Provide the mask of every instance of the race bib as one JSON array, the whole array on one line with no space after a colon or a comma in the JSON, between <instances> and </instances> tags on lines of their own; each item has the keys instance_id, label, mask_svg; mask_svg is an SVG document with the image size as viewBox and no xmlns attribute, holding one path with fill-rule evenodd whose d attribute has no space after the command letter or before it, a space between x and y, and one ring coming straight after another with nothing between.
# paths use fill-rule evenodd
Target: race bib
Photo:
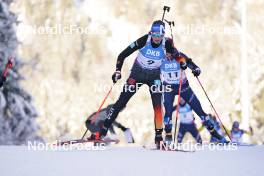
<instances>
[{"instance_id":1,"label":"race bib","mask_svg":"<svg viewBox=\"0 0 264 176\"><path fill-rule=\"evenodd\" d=\"M178 71L165 72L161 71L162 81L165 81L166 83L173 84L179 84L180 80L180 76L181 72L180 70ZM183 80L186 79L186 76L184 72L182 72L182 78Z\"/></svg>"},{"instance_id":2,"label":"race bib","mask_svg":"<svg viewBox=\"0 0 264 176\"><path fill-rule=\"evenodd\" d=\"M188 124L192 124L194 120L194 118L192 112L190 111L191 112L184 113L180 113L180 123Z\"/></svg>"},{"instance_id":3,"label":"race bib","mask_svg":"<svg viewBox=\"0 0 264 176\"><path fill-rule=\"evenodd\" d=\"M139 55L137 58L138 63L145 68L152 69L159 68L161 64L161 59L156 60L154 59L147 58L140 54Z\"/></svg>"}]
</instances>

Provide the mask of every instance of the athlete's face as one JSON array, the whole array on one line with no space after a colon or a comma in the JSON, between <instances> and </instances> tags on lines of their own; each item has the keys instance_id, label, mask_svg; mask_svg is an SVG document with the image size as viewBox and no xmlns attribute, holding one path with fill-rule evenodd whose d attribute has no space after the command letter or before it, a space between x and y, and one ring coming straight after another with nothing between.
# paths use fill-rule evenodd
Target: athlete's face
<instances>
[{"instance_id":1,"label":"athlete's face","mask_svg":"<svg viewBox=\"0 0 264 176\"><path fill-rule=\"evenodd\" d=\"M238 131L239 129L239 123L234 123L233 126L233 130Z\"/></svg>"},{"instance_id":2,"label":"athlete's face","mask_svg":"<svg viewBox=\"0 0 264 176\"><path fill-rule=\"evenodd\" d=\"M152 39L155 44L159 44L162 40L164 36L165 35L161 35L159 32L155 33L157 32L152 32L151 35Z\"/></svg>"},{"instance_id":3,"label":"athlete's face","mask_svg":"<svg viewBox=\"0 0 264 176\"><path fill-rule=\"evenodd\" d=\"M234 130L237 131L239 130L239 127L233 127Z\"/></svg>"},{"instance_id":4,"label":"athlete's face","mask_svg":"<svg viewBox=\"0 0 264 176\"><path fill-rule=\"evenodd\" d=\"M185 101L182 97L180 100L180 105L184 105L185 103Z\"/></svg>"}]
</instances>

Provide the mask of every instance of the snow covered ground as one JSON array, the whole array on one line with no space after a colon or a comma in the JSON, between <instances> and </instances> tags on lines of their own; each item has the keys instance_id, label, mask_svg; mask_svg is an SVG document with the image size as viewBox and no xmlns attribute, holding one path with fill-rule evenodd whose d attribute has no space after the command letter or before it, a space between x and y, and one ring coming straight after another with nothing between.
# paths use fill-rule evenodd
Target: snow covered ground
<instances>
[{"instance_id":1,"label":"snow covered ground","mask_svg":"<svg viewBox=\"0 0 264 176\"><path fill-rule=\"evenodd\" d=\"M244 147L240 147L234 151L211 151L207 149L193 153L173 152L169 152L149 150L138 147L110 147L103 151L88 151L84 150L60 151L36 151L30 150L25 146L0 146L0 176L80 176L84 175L99 176L121 176L125 175L132 176L154 176L152 175L169 176L175 175L182 176L203 176L207 175L214 176L230 175L243 176L258 176L263 175L264 151L264 146Z\"/></svg>"}]
</instances>

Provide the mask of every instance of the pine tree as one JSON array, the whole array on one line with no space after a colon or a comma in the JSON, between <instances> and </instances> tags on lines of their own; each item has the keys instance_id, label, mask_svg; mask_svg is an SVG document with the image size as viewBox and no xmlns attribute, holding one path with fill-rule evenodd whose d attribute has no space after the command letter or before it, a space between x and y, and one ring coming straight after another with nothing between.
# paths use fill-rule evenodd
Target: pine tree
<instances>
[{"instance_id":1,"label":"pine tree","mask_svg":"<svg viewBox=\"0 0 264 176\"><path fill-rule=\"evenodd\" d=\"M32 96L28 93L20 86L19 81L23 79L23 76L19 73L19 69L22 67L23 63L21 59L17 54L16 51L19 43L17 39L16 34L15 27L18 23L16 15L9 10L9 6L12 0L5 0L0 2L0 69L2 73L9 56L12 56L14 64L13 68L9 70L6 83L5 84L0 92L0 144L5 145L13 144L18 145L27 143L27 141L41 141L42 139L35 134L39 128L36 122L37 112L35 108L32 104Z\"/></svg>"}]
</instances>

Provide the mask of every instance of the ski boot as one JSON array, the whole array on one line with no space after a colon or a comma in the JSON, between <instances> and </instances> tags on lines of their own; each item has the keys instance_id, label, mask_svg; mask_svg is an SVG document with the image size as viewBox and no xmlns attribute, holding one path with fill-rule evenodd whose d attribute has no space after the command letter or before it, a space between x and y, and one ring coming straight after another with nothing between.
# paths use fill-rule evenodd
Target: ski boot
<instances>
[{"instance_id":1,"label":"ski boot","mask_svg":"<svg viewBox=\"0 0 264 176\"><path fill-rule=\"evenodd\" d=\"M163 129L155 129L155 144L157 149L161 149L161 148L163 145L163 140L162 133Z\"/></svg>"},{"instance_id":2,"label":"ski boot","mask_svg":"<svg viewBox=\"0 0 264 176\"><path fill-rule=\"evenodd\" d=\"M225 137L221 135L216 131L213 119L212 118L210 115L205 116L202 120L203 120L203 125L205 126L212 136L219 140L220 143L228 143L228 142L225 138Z\"/></svg>"},{"instance_id":3,"label":"ski boot","mask_svg":"<svg viewBox=\"0 0 264 176\"><path fill-rule=\"evenodd\" d=\"M108 128L104 126L103 125L99 133L99 139L104 139L106 137L108 130Z\"/></svg>"},{"instance_id":4,"label":"ski boot","mask_svg":"<svg viewBox=\"0 0 264 176\"><path fill-rule=\"evenodd\" d=\"M172 132L171 134L172 128L172 124L171 117L166 117L165 115L164 120L164 124L165 128L164 130L166 135L165 136L165 142L166 146L169 146L171 144L172 140Z\"/></svg>"},{"instance_id":5,"label":"ski boot","mask_svg":"<svg viewBox=\"0 0 264 176\"><path fill-rule=\"evenodd\" d=\"M91 136L87 138L87 140L92 141L94 141L93 145L96 146L100 145L99 144L99 143L95 141L100 139L99 136L99 132L95 132L97 133L93 133L90 135Z\"/></svg>"},{"instance_id":6,"label":"ski boot","mask_svg":"<svg viewBox=\"0 0 264 176\"><path fill-rule=\"evenodd\" d=\"M172 142L172 133L166 133L165 136L165 144L166 146L170 146Z\"/></svg>"},{"instance_id":7,"label":"ski boot","mask_svg":"<svg viewBox=\"0 0 264 176\"><path fill-rule=\"evenodd\" d=\"M95 140L98 140L98 142L93 143L96 145L101 145L99 144L104 143L106 146L109 145L114 142L114 143L118 143L119 141L118 139L114 138L112 137L114 136L108 136L107 133L109 129L104 126L103 126L100 131L101 132L98 132L92 135L91 138L92 136L94 137L95 135Z\"/></svg>"},{"instance_id":8,"label":"ski boot","mask_svg":"<svg viewBox=\"0 0 264 176\"><path fill-rule=\"evenodd\" d=\"M97 139L96 134L97 133L93 133L90 135L91 136L86 139L88 140L96 140Z\"/></svg>"}]
</instances>

